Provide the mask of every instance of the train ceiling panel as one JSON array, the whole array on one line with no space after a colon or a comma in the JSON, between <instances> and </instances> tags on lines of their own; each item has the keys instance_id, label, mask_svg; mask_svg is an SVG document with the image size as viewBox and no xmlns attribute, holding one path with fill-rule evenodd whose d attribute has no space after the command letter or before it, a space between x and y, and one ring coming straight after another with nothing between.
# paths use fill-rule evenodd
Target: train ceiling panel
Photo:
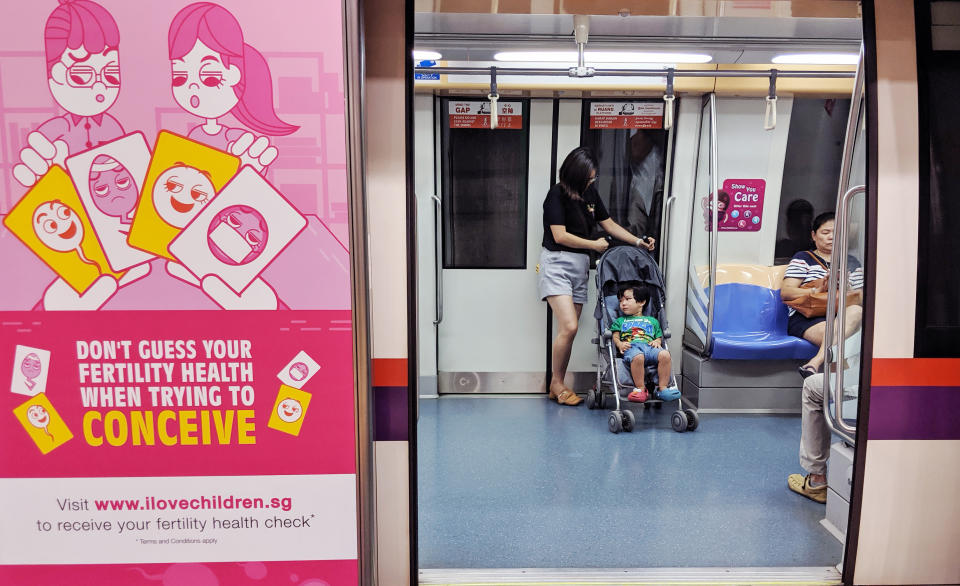
<instances>
[{"instance_id":1,"label":"train ceiling panel","mask_svg":"<svg viewBox=\"0 0 960 586\"><path fill-rule=\"evenodd\" d=\"M420 12L451 13L535 14L641 15L650 16L736 16L759 17L860 18L860 3L856 0L620 0L415 0L415 11Z\"/></svg>"},{"instance_id":2,"label":"train ceiling panel","mask_svg":"<svg viewBox=\"0 0 960 586\"><path fill-rule=\"evenodd\" d=\"M661 16L638 16L633 7L642 3L619 2L622 10L611 10L612 2L590 2L589 35L585 50L585 65L597 68L702 68L707 65L720 67L787 68L773 63L775 57L789 54L831 53L855 57L860 48L862 32L859 10L813 10L814 4L859 4L842 2L779 2L775 1L697 2L671 0L667 9L652 12L681 15ZM503 77L501 87L505 90L606 90L656 91L664 85L663 78L563 78L563 70L577 64L573 15L562 12L580 4L568 1L525 2L529 9L515 8L523 2L464 0L457 2L419 1L415 18L415 49L434 53L417 59L429 59L448 67L557 68L561 75L538 78ZM479 77L443 75L439 81L417 81L418 91L459 90L478 90L489 81ZM816 94L821 84L825 94L843 93L851 85L847 79L820 84L809 79L781 85L785 91ZM713 89L715 79L677 80L677 91L696 93ZM638 52L679 53L681 57L651 61L642 56L630 57ZM804 5L803 14L833 14L829 17L795 16L797 5ZM743 84L744 95L753 95L760 83ZM603 54L621 54L615 64L603 62ZM720 84L725 91L737 92L736 80ZM503 52L527 54L504 61ZM556 62L544 62L558 53L565 55ZM642 2L647 8L658 2ZM816 69L802 64L798 69Z\"/></svg>"}]
</instances>

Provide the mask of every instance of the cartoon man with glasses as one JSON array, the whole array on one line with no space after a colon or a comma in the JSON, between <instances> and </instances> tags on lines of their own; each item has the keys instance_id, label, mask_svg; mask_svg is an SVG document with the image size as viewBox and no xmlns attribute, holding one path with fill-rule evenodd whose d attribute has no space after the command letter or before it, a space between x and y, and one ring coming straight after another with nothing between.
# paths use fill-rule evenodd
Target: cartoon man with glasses
<instances>
[{"instance_id":1,"label":"cartoon man with glasses","mask_svg":"<svg viewBox=\"0 0 960 586\"><path fill-rule=\"evenodd\" d=\"M106 113L116 100L120 91L119 46L118 26L107 10L91 0L59 0L60 4L48 17L44 31L44 40L49 88L54 100L68 113L46 121L27 136L28 145L20 153L21 163L14 167L14 176L24 186L32 186L54 164L62 164L66 157L93 148L122 136L123 129L117 120Z\"/></svg>"}]
</instances>

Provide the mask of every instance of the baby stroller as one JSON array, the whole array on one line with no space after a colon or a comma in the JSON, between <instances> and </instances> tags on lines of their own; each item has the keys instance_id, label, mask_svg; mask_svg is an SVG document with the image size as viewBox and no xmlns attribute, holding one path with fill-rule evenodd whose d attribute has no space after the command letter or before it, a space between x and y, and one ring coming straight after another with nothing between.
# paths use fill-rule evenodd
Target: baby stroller
<instances>
[{"instance_id":1,"label":"baby stroller","mask_svg":"<svg viewBox=\"0 0 960 586\"><path fill-rule=\"evenodd\" d=\"M588 391L587 404L590 409L601 409L612 394L614 409L608 416L608 427L611 432L632 431L635 425L635 416L633 412L622 407L627 395L634 387L631 373L617 353L610 326L620 313L617 289L620 284L637 284L645 286L650 292L650 299L644 308L643 314L654 317L660 322L663 333L663 348L668 349L667 342L670 336L665 309L665 288L660 270L651 254L645 249L627 246L610 247L597 261L596 274L596 283L598 298L594 316L597 320L599 336L592 340L598 347L597 378L595 388ZM684 409L681 396L671 419L672 428L678 432L693 431L699 426L699 417L694 409ZM645 366L645 384L651 398L642 404L645 410L650 407L661 408L663 401L655 397L653 392L657 385L657 364L648 362Z\"/></svg>"}]
</instances>

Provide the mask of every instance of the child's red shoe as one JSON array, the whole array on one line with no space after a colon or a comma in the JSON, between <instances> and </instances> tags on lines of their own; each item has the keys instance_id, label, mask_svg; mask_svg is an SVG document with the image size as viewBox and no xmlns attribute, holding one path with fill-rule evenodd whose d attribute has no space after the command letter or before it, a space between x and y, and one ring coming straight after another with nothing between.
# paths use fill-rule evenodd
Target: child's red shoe
<instances>
[{"instance_id":1,"label":"child's red shoe","mask_svg":"<svg viewBox=\"0 0 960 586\"><path fill-rule=\"evenodd\" d=\"M648 391L644 388L642 389L636 389L628 394L628 398L627 396L628 401L642 403L647 401L649 397Z\"/></svg>"}]
</instances>

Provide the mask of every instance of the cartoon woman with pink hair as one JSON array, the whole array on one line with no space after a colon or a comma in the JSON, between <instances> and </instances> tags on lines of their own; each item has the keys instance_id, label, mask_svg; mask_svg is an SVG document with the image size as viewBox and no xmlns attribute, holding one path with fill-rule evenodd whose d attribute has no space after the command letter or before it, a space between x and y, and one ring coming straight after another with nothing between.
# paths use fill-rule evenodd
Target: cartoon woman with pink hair
<instances>
[{"instance_id":1,"label":"cartoon woman with pink hair","mask_svg":"<svg viewBox=\"0 0 960 586\"><path fill-rule=\"evenodd\" d=\"M32 186L54 164L62 164L66 157L93 148L122 136L123 129L117 120L106 113L117 99L121 85L118 53L119 33L114 19L106 9L91 0L59 0L59 4L48 17L44 29L44 44L49 88L55 102L68 113L46 121L27 137L28 145L20 153L21 163L14 167L13 176L24 186Z\"/></svg>"},{"instance_id":2,"label":"cartoon woman with pink hair","mask_svg":"<svg viewBox=\"0 0 960 586\"><path fill-rule=\"evenodd\" d=\"M274 109L272 80L267 62L259 52L244 41L242 29L234 16L222 6L208 2L196 2L180 10L171 23L168 36L168 46L172 69L172 94L182 109L206 120L187 134L189 138L239 156L244 164L249 164L260 172L275 159L278 153L265 136L286 136L300 128L286 123L278 117ZM232 128L222 125L218 120L229 113L259 136L240 128Z\"/></svg>"}]
</instances>

